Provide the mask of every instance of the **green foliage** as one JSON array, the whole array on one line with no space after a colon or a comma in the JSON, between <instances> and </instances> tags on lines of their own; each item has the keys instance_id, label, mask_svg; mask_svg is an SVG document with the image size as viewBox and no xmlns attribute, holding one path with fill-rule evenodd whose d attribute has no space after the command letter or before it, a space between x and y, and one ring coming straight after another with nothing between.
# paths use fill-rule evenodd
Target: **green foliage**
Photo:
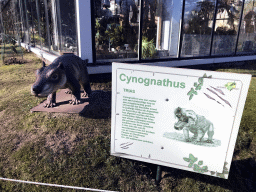
<instances>
[{"instance_id":1,"label":"green foliage","mask_svg":"<svg viewBox=\"0 0 256 192\"><path fill-rule=\"evenodd\" d=\"M154 57L156 53L156 49L154 39L151 39L149 42L147 37L143 37L142 40L142 58L154 58Z\"/></svg>"},{"instance_id":2,"label":"green foliage","mask_svg":"<svg viewBox=\"0 0 256 192\"><path fill-rule=\"evenodd\" d=\"M211 33L211 27L208 27L209 23L209 22L213 16L215 4L211 1L207 0L205 1L198 1L197 4L196 8L193 10L193 14L192 11L190 15L189 25L185 32L187 34L195 34L210 35Z\"/></svg>"},{"instance_id":3,"label":"green foliage","mask_svg":"<svg viewBox=\"0 0 256 192\"><path fill-rule=\"evenodd\" d=\"M154 39L152 39L149 41L147 37L143 36L142 39L142 58L145 59L154 58L157 52L156 49ZM135 50L138 51L138 43L135 47Z\"/></svg>"},{"instance_id":4,"label":"green foliage","mask_svg":"<svg viewBox=\"0 0 256 192\"><path fill-rule=\"evenodd\" d=\"M118 25L114 23L112 24L110 24L105 33L106 35L106 39L110 40L111 46L115 47L115 48L119 46L123 46L121 45L125 44L125 40L123 32L123 27Z\"/></svg>"},{"instance_id":5,"label":"green foliage","mask_svg":"<svg viewBox=\"0 0 256 192\"><path fill-rule=\"evenodd\" d=\"M102 44L103 44L103 43L105 39L104 34L105 36L105 29L101 24L99 21L99 19L96 19L95 26L96 33L95 35L96 45L98 46Z\"/></svg>"}]
</instances>

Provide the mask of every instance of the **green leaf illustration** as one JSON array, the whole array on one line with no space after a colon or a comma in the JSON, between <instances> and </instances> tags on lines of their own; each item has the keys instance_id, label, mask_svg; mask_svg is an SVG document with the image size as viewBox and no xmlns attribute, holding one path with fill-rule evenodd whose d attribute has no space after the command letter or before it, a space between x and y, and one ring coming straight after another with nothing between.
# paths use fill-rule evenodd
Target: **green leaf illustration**
<instances>
[{"instance_id":1,"label":"green leaf illustration","mask_svg":"<svg viewBox=\"0 0 256 192\"><path fill-rule=\"evenodd\" d=\"M224 169L223 173L225 174L229 174L229 171L226 170L226 172Z\"/></svg>"},{"instance_id":2,"label":"green leaf illustration","mask_svg":"<svg viewBox=\"0 0 256 192\"><path fill-rule=\"evenodd\" d=\"M236 83L234 82L230 82L226 84L225 83L225 87L230 91L236 88Z\"/></svg>"},{"instance_id":3,"label":"green leaf illustration","mask_svg":"<svg viewBox=\"0 0 256 192\"><path fill-rule=\"evenodd\" d=\"M201 85L198 85L195 90L201 90Z\"/></svg>"},{"instance_id":4,"label":"green leaf illustration","mask_svg":"<svg viewBox=\"0 0 256 192\"><path fill-rule=\"evenodd\" d=\"M199 171L200 169L200 167L196 164L194 164L194 166L193 170L195 171Z\"/></svg>"},{"instance_id":5,"label":"green leaf illustration","mask_svg":"<svg viewBox=\"0 0 256 192\"><path fill-rule=\"evenodd\" d=\"M194 162L195 162L199 159L197 158L196 158L191 154L189 154L189 159Z\"/></svg>"},{"instance_id":6,"label":"green leaf illustration","mask_svg":"<svg viewBox=\"0 0 256 192\"><path fill-rule=\"evenodd\" d=\"M203 78L201 76L198 80L198 82L201 84L199 85L203 85Z\"/></svg>"},{"instance_id":7,"label":"green leaf illustration","mask_svg":"<svg viewBox=\"0 0 256 192\"><path fill-rule=\"evenodd\" d=\"M186 94L189 95L190 95L189 100L191 100L193 98L194 94L197 95L197 91L195 91L192 87L191 90Z\"/></svg>"},{"instance_id":8,"label":"green leaf illustration","mask_svg":"<svg viewBox=\"0 0 256 192\"><path fill-rule=\"evenodd\" d=\"M195 90L194 88L190 88L192 89L186 94L189 95L189 99L190 101L193 97L193 96L198 94L197 91L202 89L204 78L211 78L211 76L207 77L206 73L202 76L204 77L199 77L198 80L198 82L194 82L194 84Z\"/></svg>"},{"instance_id":9,"label":"green leaf illustration","mask_svg":"<svg viewBox=\"0 0 256 192\"><path fill-rule=\"evenodd\" d=\"M214 175L216 173L214 171L210 171L211 175Z\"/></svg>"},{"instance_id":10,"label":"green leaf illustration","mask_svg":"<svg viewBox=\"0 0 256 192\"><path fill-rule=\"evenodd\" d=\"M203 161L199 161L198 164L199 165L203 165Z\"/></svg>"},{"instance_id":11,"label":"green leaf illustration","mask_svg":"<svg viewBox=\"0 0 256 192\"><path fill-rule=\"evenodd\" d=\"M207 166L203 166L202 169L204 172L208 172L208 167Z\"/></svg>"},{"instance_id":12,"label":"green leaf illustration","mask_svg":"<svg viewBox=\"0 0 256 192\"><path fill-rule=\"evenodd\" d=\"M224 173L217 173L217 176L221 178L225 178L225 177Z\"/></svg>"},{"instance_id":13,"label":"green leaf illustration","mask_svg":"<svg viewBox=\"0 0 256 192\"><path fill-rule=\"evenodd\" d=\"M190 168L194 167L193 168L193 170L199 173L203 173L208 172L208 166L203 166L203 160L198 161L197 165L195 162L197 162L198 158L197 158L192 154L190 152L189 157L190 158L183 157L183 158L186 162L190 162L188 166ZM216 173L212 171L210 171L212 176L213 175ZM200 167L201 166L203 167Z\"/></svg>"}]
</instances>

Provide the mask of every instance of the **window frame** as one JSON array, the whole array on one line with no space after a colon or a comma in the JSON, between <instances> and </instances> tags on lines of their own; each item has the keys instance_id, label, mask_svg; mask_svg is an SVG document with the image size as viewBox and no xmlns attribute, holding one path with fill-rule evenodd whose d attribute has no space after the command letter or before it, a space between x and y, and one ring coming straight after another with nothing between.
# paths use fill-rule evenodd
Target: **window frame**
<instances>
[{"instance_id":1,"label":"window frame","mask_svg":"<svg viewBox=\"0 0 256 192\"><path fill-rule=\"evenodd\" d=\"M177 57L163 58L159 58L143 59L141 55L142 53L142 35L143 19L142 14L143 16L144 6L145 0L140 0L140 14L139 12L140 20L139 24L138 45L138 55L137 60L126 60L123 62L130 63L143 63L158 62L162 62L180 60L203 59L208 59L234 57L248 56L255 55L256 57L256 52L248 53L237 53L237 49L238 45L240 31L242 23L242 20L244 12L244 6L245 0L241 0L242 4L241 7L241 11L240 15L238 19L238 28L236 38L235 47L235 51L231 54L225 55L217 54L213 54L213 50L214 32L216 24L217 17L218 5L219 0L215 0L215 4L213 22L211 32L210 51L209 55L199 56L186 56L188 57L181 56L183 31L185 8L185 6L186 0L182 0L182 10L180 22L180 27L178 49ZM101 62L101 60L97 60L96 56L95 37L96 32L95 29L95 20L96 18L94 12L94 8L95 10L94 4L91 0L91 12L92 14L91 19L92 41L93 59L93 63L98 64L100 63L102 65L106 64L110 64L116 60L114 59L109 59L109 61L105 62Z\"/></svg>"}]
</instances>

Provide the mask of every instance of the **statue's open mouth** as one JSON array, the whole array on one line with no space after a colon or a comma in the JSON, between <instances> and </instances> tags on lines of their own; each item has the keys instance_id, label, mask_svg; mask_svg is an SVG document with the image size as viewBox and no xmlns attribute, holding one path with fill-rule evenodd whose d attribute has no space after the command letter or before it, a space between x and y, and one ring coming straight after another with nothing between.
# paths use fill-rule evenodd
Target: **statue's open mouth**
<instances>
[{"instance_id":1,"label":"statue's open mouth","mask_svg":"<svg viewBox=\"0 0 256 192\"><path fill-rule=\"evenodd\" d=\"M188 123L185 122L179 121L174 124L174 128L177 130L179 130L183 129L183 127Z\"/></svg>"}]
</instances>

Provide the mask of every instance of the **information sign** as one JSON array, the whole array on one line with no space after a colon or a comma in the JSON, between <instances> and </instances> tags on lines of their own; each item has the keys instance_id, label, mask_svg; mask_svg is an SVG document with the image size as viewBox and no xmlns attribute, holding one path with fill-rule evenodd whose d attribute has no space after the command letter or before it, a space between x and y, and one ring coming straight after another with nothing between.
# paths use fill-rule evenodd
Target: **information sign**
<instances>
[{"instance_id":1,"label":"information sign","mask_svg":"<svg viewBox=\"0 0 256 192\"><path fill-rule=\"evenodd\" d=\"M251 75L198 70L151 66L147 65L113 63L112 68L112 115L111 138L111 154L117 156L151 163L201 173L218 177L227 178L229 171L237 135L248 90L251 78Z\"/></svg>"}]
</instances>

